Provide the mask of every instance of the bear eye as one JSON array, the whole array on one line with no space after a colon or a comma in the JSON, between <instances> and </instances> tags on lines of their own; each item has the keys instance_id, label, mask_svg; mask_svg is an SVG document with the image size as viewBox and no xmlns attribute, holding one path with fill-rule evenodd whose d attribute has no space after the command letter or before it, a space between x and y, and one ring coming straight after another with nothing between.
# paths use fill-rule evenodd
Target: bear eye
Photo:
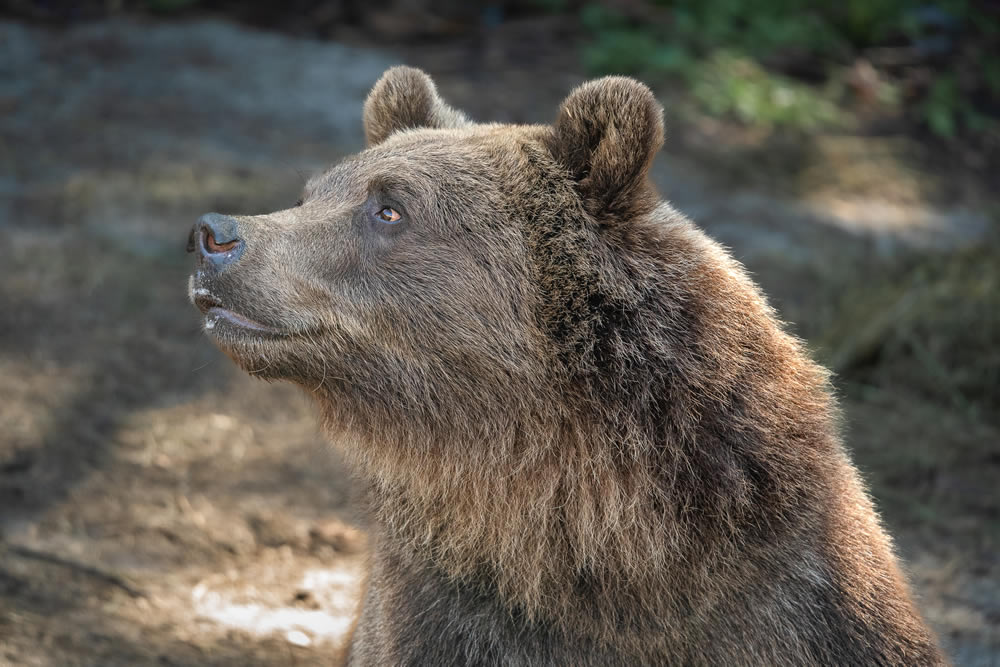
<instances>
[{"instance_id":1,"label":"bear eye","mask_svg":"<svg viewBox=\"0 0 1000 667\"><path fill-rule=\"evenodd\" d=\"M390 207L384 207L375 214L382 221L389 224L394 224L399 222L402 216L394 209Z\"/></svg>"}]
</instances>

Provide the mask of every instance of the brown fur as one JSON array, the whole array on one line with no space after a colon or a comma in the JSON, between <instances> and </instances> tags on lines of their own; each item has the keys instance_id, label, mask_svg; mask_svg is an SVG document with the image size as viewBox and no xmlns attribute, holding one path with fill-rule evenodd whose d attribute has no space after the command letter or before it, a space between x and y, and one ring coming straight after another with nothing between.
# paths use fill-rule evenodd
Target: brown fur
<instances>
[{"instance_id":1,"label":"brown fur","mask_svg":"<svg viewBox=\"0 0 1000 667\"><path fill-rule=\"evenodd\" d=\"M366 596L351 650L351 664L636 664L781 665L826 664L931 665L945 662L913 605L886 536L839 440L827 375L784 330L739 263L656 196L646 173L663 140L662 113L648 88L630 79L613 77L584 84L566 99L553 126L474 125L440 101L428 76L407 67L387 71L364 106L369 149L309 182L302 207L238 221L247 248L238 263L220 272L200 272L194 284L234 310L283 332L267 337L221 323L211 333L235 360L256 376L295 380L318 398L330 434L368 484L376 549ZM385 204L403 212L403 226L382 228L370 213Z\"/></svg>"}]
</instances>

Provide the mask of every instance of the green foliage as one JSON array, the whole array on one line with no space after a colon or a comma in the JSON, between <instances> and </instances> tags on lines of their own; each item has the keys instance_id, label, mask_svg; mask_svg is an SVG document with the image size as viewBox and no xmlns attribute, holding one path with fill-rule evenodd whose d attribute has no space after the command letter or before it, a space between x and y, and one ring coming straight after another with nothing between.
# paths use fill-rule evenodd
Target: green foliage
<instances>
[{"instance_id":1,"label":"green foliage","mask_svg":"<svg viewBox=\"0 0 1000 667\"><path fill-rule=\"evenodd\" d=\"M810 7L810 3L797 0L707 0L703 2L678 1L657 3L670 11L671 19L670 33L691 49L702 54L721 48L736 50L759 57L766 57L780 50L805 50L827 54L836 52L839 48L840 37L824 23L820 14Z\"/></svg>"},{"instance_id":2,"label":"green foliage","mask_svg":"<svg viewBox=\"0 0 1000 667\"><path fill-rule=\"evenodd\" d=\"M813 129L842 120L831 86L803 85L766 68L810 61L812 72L827 71L832 81L869 48L896 47L904 43L917 54L939 50L938 56L926 60L934 75L929 86L913 101L902 98L899 87L886 78L877 92L877 101L890 109L906 101L909 116L943 138L999 127L988 111L1000 107L1000 54L989 46L1000 40L1000 18L987 14L971 0L841 0L837 3L816 3L809 0L650 0L628 5L631 15L595 1L582 8L579 21L592 37L582 56L591 72L675 77L690 85L694 100L707 113L734 117L748 123ZM981 45L970 51L968 43Z\"/></svg>"},{"instance_id":3,"label":"green foliage","mask_svg":"<svg viewBox=\"0 0 1000 667\"><path fill-rule=\"evenodd\" d=\"M752 60L725 52L719 52L696 67L692 88L693 96L710 114L721 116L732 116L748 124L768 126L784 126L796 129L812 129L837 123L841 117L841 112L829 98L815 88L769 73Z\"/></svg>"},{"instance_id":4,"label":"green foliage","mask_svg":"<svg viewBox=\"0 0 1000 667\"><path fill-rule=\"evenodd\" d=\"M976 133L983 133L1000 129L1000 122L977 109L969 98L961 88L955 75L949 73L945 73L935 79L919 109L924 121L933 133L943 138L953 138L961 127Z\"/></svg>"},{"instance_id":5,"label":"green foliage","mask_svg":"<svg viewBox=\"0 0 1000 667\"><path fill-rule=\"evenodd\" d=\"M877 44L902 27L907 7L915 4L906 0L842 0L837 9L829 13L830 25L857 47L862 47Z\"/></svg>"},{"instance_id":6,"label":"green foliage","mask_svg":"<svg viewBox=\"0 0 1000 667\"><path fill-rule=\"evenodd\" d=\"M690 54L682 48L661 43L648 33L626 28L620 28L601 32L592 46L584 51L584 63L592 71L604 73L616 73L637 75L656 74L671 74L688 72L695 63Z\"/></svg>"},{"instance_id":7,"label":"green foliage","mask_svg":"<svg viewBox=\"0 0 1000 667\"><path fill-rule=\"evenodd\" d=\"M922 108L924 116L930 128L935 134L948 138L953 137L956 131L958 112L963 106L956 80L953 76L944 75L938 78L932 85Z\"/></svg>"}]
</instances>

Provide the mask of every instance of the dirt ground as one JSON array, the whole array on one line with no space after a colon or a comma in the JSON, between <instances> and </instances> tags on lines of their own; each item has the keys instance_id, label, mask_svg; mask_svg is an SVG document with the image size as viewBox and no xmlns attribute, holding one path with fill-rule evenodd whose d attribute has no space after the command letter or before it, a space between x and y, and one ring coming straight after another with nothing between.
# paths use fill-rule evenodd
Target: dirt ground
<instances>
[{"instance_id":1,"label":"dirt ground","mask_svg":"<svg viewBox=\"0 0 1000 667\"><path fill-rule=\"evenodd\" d=\"M304 665L332 663L356 602L366 549L364 520L353 511L351 477L317 429L313 406L289 386L263 384L242 374L203 336L185 290L190 261L183 251L187 230L202 212L261 213L294 203L306 175L361 146L360 113L363 96L385 67L402 61L423 66L435 76L446 96L481 120L548 121L564 93L582 78L569 53L546 38L546 25L516 27L493 41L386 52L363 46L298 40L215 22L143 24L110 20L61 30L0 23L0 665ZM771 163L745 134L706 120L672 136L654 171L662 193L724 243L754 272L791 326L811 340L823 340L843 296L903 257L945 255L956 248L995 241L998 200L942 169L938 175L910 168L910 147L888 138L830 137L811 145L809 158L781 178L761 177ZM919 395L905 386L844 385L846 436L895 537L924 610L958 665L1000 665L1000 421Z\"/></svg>"}]
</instances>

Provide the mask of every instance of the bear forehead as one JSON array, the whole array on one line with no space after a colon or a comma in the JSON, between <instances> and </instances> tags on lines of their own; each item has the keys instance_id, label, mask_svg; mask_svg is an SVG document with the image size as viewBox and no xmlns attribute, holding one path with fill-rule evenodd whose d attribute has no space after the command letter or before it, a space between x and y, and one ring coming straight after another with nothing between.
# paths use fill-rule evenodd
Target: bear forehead
<instances>
[{"instance_id":1,"label":"bear forehead","mask_svg":"<svg viewBox=\"0 0 1000 667\"><path fill-rule=\"evenodd\" d=\"M527 144L539 145L544 134L551 129L544 126L501 124L471 124L465 127L449 129L417 128L397 132L379 144L347 158L311 179L305 189L311 196L369 187L373 182L418 187L440 182L445 183L456 179L473 178L502 181L510 169L525 168L519 158Z\"/></svg>"},{"instance_id":2,"label":"bear forehead","mask_svg":"<svg viewBox=\"0 0 1000 667\"><path fill-rule=\"evenodd\" d=\"M469 123L458 128L442 128L422 127L403 130L393 134L380 144L367 150L373 150L422 142L436 143L454 141L488 142L492 140L510 139L515 141L527 139L537 139L540 132L546 130L548 126L495 123Z\"/></svg>"}]
</instances>

